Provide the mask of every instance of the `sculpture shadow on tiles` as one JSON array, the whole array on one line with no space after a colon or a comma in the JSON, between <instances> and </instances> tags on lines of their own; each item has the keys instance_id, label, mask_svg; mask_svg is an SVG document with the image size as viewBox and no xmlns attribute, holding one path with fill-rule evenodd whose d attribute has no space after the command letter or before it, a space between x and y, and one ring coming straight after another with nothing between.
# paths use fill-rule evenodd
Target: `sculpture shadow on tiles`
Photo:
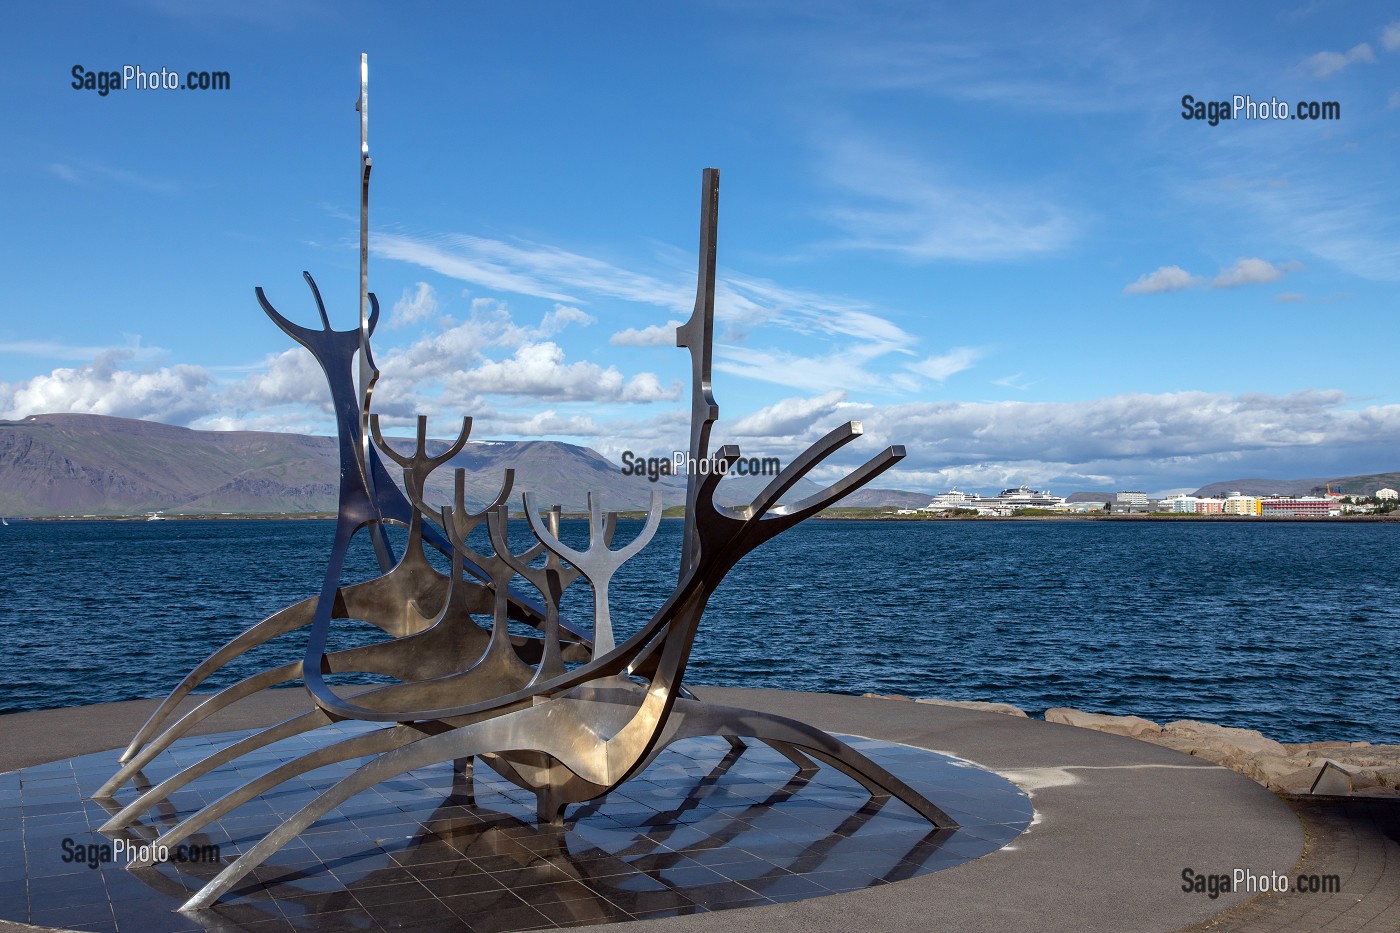
<instances>
[{"instance_id":1,"label":"sculpture shadow on tiles","mask_svg":"<svg viewBox=\"0 0 1400 933\"><path fill-rule=\"evenodd\" d=\"M760 545L864 485L903 458L902 447L888 448L824 491L795 503L781 504L782 496L831 454L862 433L856 421L833 430L787 466L745 508L725 508L713 501L720 479L741 454L735 445L710 450L710 433L719 413L711 389L719 171L703 172L697 293L693 315L677 332L677 345L690 350L692 374L689 458L703 468L689 473L680 576L670 596L633 635L615 644L607 591L614 572L652 539L661 518L660 493L653 492L646 525L632 543L612 549L616 517L589 495L589 547L575 550L560 541L558 506L545 512L527 489L522 504L535 542L517 553L506 532L514 475L507 469L494 502L481 512L468 511L460 468L452 505L436 507L425 499L426 478L464 448L471 428L469 417L447 451L430 457L421 416L413 454L401 454L385 443L370 403L378 372L369 346L380 312L367 283L369 174L367 66L361 58L361 303L359 327L335 331L312 276L305 274L321 321L318 328L293 323L257 288L257 300L274 323L313 354L326 374L337 418L341 471L338 519L320 594L275 613L218 649L181 681L134 737L98 798L110 800L168 747L213 713L260 691L301 678L308 696L308 711L233 742L118 806L103 832L123 832L194 780L278 741L347 719L379 725L363 733L336 736L195 810L154 841L171 848L227 814L305 773L335 762L368 759L250 846L184 904L184 909L207 908L277 851L344 801L382 782L430 764L451 761L469 779L476 760L535 795L539 821L561 823L568 805L600 798L642 772L670 744L689 737L722 736L739 752L747 739L767 743L793 763L800 778L828 765L855 779L875 797L896 797L940 829L957 826L940 808L851 746L812 726L776 715L706 703L683 687L687 662L709 598L735 563ZM178 704L221 667L260 644L308 628L302 660L267 669L215 693L177 719ZM392 637L363 647L328 652L328 634L343 619L363 619ZM354 585L341 585L347 551L368 537L382 575ZM559 615L563 593L582 579L592 590L592 627L571 625ZM385 674L396 681L347 697L327 683L328 674ZM403 554L396 559L385 528L390 524L408 528ZM427 547L451 558L446 575L429 561ZM390 476L380 452L402 470L402 491ZM512 634L511 621L527 623L532 635ZM471 534L485 524L489 549Z\"/></svg>"}]
</instances>

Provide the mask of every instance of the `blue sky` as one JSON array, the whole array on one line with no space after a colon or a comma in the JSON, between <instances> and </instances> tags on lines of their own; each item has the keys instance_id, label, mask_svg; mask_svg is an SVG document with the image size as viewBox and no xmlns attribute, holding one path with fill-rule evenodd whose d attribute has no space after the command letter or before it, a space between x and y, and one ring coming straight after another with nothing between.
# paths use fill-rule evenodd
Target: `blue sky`
<instances>
[{"instance_id":1,"label":"blue sky","mask_svg":"<svg viewBox=\"0 0 1400 933\"><path fill-rule=\"evenodd\" d=\"M424 412L438 435L470 413L476 439L549 437L620 453L663 455L684 444L688 361L670 333L693 303L700 170L721 168L716 440L786 459L840 421L862 419L868 434L843 463L903 442L910 456L884 486L991 491L1022 481L1063 493L1079 489L1182 489L1228 478L1322 476L1400 468L1400 408L1393 343L1400 262L1400 15L1371 4L1105 4L1066 11L1041 4L747 3L191 4L154 0L9 9L4 74L6 145L0 155L7 310L0 318L0 418L82 410L207 428L329 432L327 401L315 364L261 315L254 285L294 321L316 319L301 270L316 276L335 324L351 327L357 312L358 57L370 54L371 280L386 314L376 338L378 410L396 425ZM1338 101L1340 120L1199 121L1182 119L1184 94L1203 100ZM119 70L229 71L228 91L74 90L72 69Z\"/></svg>"}]
</instances>

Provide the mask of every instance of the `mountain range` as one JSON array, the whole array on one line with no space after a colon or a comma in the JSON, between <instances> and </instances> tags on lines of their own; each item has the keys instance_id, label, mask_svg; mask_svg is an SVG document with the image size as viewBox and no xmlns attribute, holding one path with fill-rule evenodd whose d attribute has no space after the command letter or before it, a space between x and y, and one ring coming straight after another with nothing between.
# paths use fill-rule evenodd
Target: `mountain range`
<instances>
[{"instance_id":1,"label":"mountain range","mask_svg":"<svg viewBox=\"0 0 1400 933\"><path fill-rule=\"evenodd\" d=\"M46 414L0 423L0 516L23 517L66 515L132 515L156 511L205 514L327 513L337 509L339 462L336 438L270 432L202 431L152 422L88 414ZM645 508L655 488L668 508L685 502L685 477L663 476L654 484L643 476L624 475L620 467L590 448L551 441L470 441L464 450L430 476L427 499L440 505L452 502L455 467L464 469L467 504L478 509L495 497L508 467L517 473L509 504L519 509L521 491L532 491L541 506L559 504L570 510L584 509L591 490L609 510ZM843 500L841 506L906 507L927 504L928 494L897 490L863 489ZM731 477L722 482L716 499L725 504L747 503L768 481L766 477ZM784 497L792 502L820 490L804 479ZM413 440L388 438L395 450L412 451ZM446 441L428 441L429 453L445 451ZM391 474L398 475L398 466L385 460Z\"/></svg>"},{"instance_id":2,"label":"mountain range","mask_svg":"<svg viewBox=\"0 0 1400 933\"><path fill-rule=\"evenodd\" d=\"M1400 489L1400 471L1337 477L1318 477L1289 480L1246 478L1208 484L1197 490L1194 495L1203 497L1222 496L1237 491L1247 495L1277 495L1286 496L1319 495L1329 491L1358 496L1371 496L1380 488Z\"/></svg>"}]
</instances>

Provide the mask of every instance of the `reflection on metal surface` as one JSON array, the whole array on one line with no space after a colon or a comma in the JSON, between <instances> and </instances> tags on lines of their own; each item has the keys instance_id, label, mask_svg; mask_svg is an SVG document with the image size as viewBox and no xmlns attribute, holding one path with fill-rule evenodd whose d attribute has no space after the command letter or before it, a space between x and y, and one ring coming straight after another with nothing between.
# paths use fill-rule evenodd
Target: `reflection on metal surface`
<instances>
[{"instance_id":1,"label":"reflection on metal surface","mask_svg":"<svg viewBox=\"0 0 1400 933\"><path fill-rule=\"evenodd\" d=\"M682 688L690 651L709 598L735 563L763 543L864 485L904 457L903 448L891 446L841 481L800 502L780 505L783 494L862 430L854 421L831 432L783 469L745 508L716 506L713 497L724 470L741 456L735 445L710 451L710 432L719 414L711 386L719 171L706 168L702 178L700 262L694 314L676 333L692 360L690 459L710 466L689 474L680 579L670 597L638 631L618 645L613 636L607 589L614 572L649 542L661 518L661 498L654 492L645 529L618 551L610 548L615 518L590 494L588 549L579 551L559 541L557 511L546 522L529 491L522 500L536 543L519 555L511 552L504 519L514 477L508 472L495 503L479 513L468 513L459 470L454 504L436 509L423 499L428 475L451 460L468 441L470 418L446 453L427 455L425 419L419 418L415 451L407 456L389 448L369 407L377 375L369 345L380 312L373 294L363 290L360 327L333 331L314 280L306 274L321 318L319 330L290 323L257 291L258 302L277 325L316 356L329 382L340 434L341 484L337 525L319 595L273 615L221 648L182 681L131 742L119 770L95 795L109 799L206 716L253 693L299 677L305 681L308 711L189 765L117 810L102 829L118 833L191 782L266 745L346 719L380 725L370 732L311 746L306 753L216 796L158 837L171 846L309 772L341 762L367 759L274 826L186 902L185 909L207 908L291 841L360 793L426 766L452 760L468 776L475 758L534 795L539 822L559 825L568 805L597 800L627 784L676 741L703 736L724 736L738 755L746 737L767 743L797 766L804 780L822 763L856 780L878 801L893 795L940 830L957 827L944 810L850 745L807 724L769 714L705 703ZM309 628L303 659L257 674L214 695L171 724L177 703L218 668L252 647L300 628ZM580 577L593 589L592 639L566 626L558 614L563 590ZM355 586L341 586L347 551L359 531L366 531L380 559L381 576ZM333 621L347 617L368 621L391 637L385 642L330 653L325 649ZM326 675L348 672L387 674L398 682L347 696L331 688ZM367 68L362 59L362 234L368 221ZM395 562L384 530L389 523L409 527L407 546ZM451 556L451 572L445 576L427 560L426 545ZM389 477L378 450L402 468L404 493ZM510 634L511 618L536 626L538 638ZM484 520L491 546L481 549L467 539ZM538 603L510 588L518 578L538 592ZM351 362L359 354L359 390L352 382Z\"/></svg>"},{"instance_id":2,"label":"reflection on metal surface","mask_svg":"<svg viewBox=\"0 0 1400 933\"><path fill-rule=\"evenodd\" d=\"M172 918L169 914L276 823L355 769L350 760L293 779L206 824L185 839L187 847L219 857L125 869L120 859L94 870L62 863L62 838L86 845L108 842L97 830L116 804L83 799L111 772L113 751L50 763L0 776L0 833L24 840L12 853L29 880L0 891L0 918L82 929L102 929L101 918L116 913L120 928L230 931L259 930L292 920L299 929L373 929L415 925L436 930L515 929L602 923L798 900L900 881L948 868L1000 848L1025 829L1033 813L1026 795L1003 777L931 751L848 736L845 741L928 795L948 797L950 812L966 829L939 830L891 797L872 798L833 769L799 777L779 754L760 746L739 753L716 737L675 742L641 774L607 797L572 808L565 827L535 822L533 795L484 767L469 779L447 761L416 770L349 801L277 854L211 908ZM153 840L199 811L207 800L295 761L314 748L376 733L376 725L345 721L246 754L147 811L124 835L139 842ZM169 780L185 762L229 749L258 734L242 732L183 739L136 781L138 790Z\"/></svg>"}]
</instances>

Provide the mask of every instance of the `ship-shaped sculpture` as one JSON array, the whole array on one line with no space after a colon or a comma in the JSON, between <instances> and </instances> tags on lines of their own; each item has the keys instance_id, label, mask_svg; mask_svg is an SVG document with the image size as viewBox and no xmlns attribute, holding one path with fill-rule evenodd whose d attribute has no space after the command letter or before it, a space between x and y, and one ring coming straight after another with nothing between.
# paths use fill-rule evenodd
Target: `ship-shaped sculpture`
<instances>
[{"instance_id":1,"label":"ship-shaped sculpture","mask_svg":"<svg viewBox=\"0 0 1400 933\"><path fill-rule=\"evenodd\" d=\"M956 825L942 810L850 745L810 725L766 713L706 703L683 687L687 663L709 599L729 570L754 549L872 480L904 457L902 447L888 448L835 484L799 502L782 504L782 496L837 450L862 434L859 422L841 425L791 462L746 507L726 509L713 501L719 480L741 454L735 445L709 449L718 409L711 390L719 171L703 170L698 281L693 315L677 331L677 345L689 350L691 361L690 461L706 467L689 473L680 576L670 596L634 634L616 643L609 608L609 581L617 569L650 541L660 522L662 503L654 491L645 527L628 545L611 549L616 517L590 496L588 548L570 548L560 540L558 507L545 513L527 490L521 502L535 543L516 553L506 531L514 473L506 470L496 501L476 513L466 507L463 470L457 470L454 503L439 508L425 500L425 481L468 443L470 417L446 452L428 455L425 418L419 418L414 453L402 454L385 443L370 403L377 371L370 348L380 309L367 287L367 67L361 59L361 314L358 328L334 331L314 280L307 274L321 327L300 326L281 315L258 288L257 301L280 328L314 355L326 374L337 416L342 479L336 532L319 594L274 614L219 648L180 682L130 742L118 770L96 794L115 812L102 831L123 833L199 778L275 742L347 719L382 725L347 738L339 734L185 815L147 850L172 849L200 829L307 772L334 762L369 759L250 846L186 902L182 910L207 908L313 823L356 794L417 768L450 760L468 778L476 760L535 795L540 822L561 822L569 805L602 797L644 770L671 743L694 736L724 736L737 751L753 739L778 749L804 775L824 765L843 771L877 797L894 796L941 829ZM205 718L241 699L299 678L305 682L307 711L234 742L122 803L114 798L150 763ZM305 628L307 641L302 659L262 671L212 695L176 719L178 704L219 669L254 647ZM361 531L372 541L382 574L362 583L341 586L346 554ZM391 637L374 645L327 651L328 635L340 619L367 620ZM559 614L563 593L582 578L592 589L592 626L568 625ZM346 697L326 682L327 675L352 672L388 675L397 681ZM385 530L390 524L408 528L404 553L396 558ZM441 573L427 557L427 547L450 557L450 573ZM392 480L383 456L402 469L402 489ZM533 627L532 637L511 634L512 619ZM484 523L490 548L468 540Z\"/></svg>"}]
</instances>

